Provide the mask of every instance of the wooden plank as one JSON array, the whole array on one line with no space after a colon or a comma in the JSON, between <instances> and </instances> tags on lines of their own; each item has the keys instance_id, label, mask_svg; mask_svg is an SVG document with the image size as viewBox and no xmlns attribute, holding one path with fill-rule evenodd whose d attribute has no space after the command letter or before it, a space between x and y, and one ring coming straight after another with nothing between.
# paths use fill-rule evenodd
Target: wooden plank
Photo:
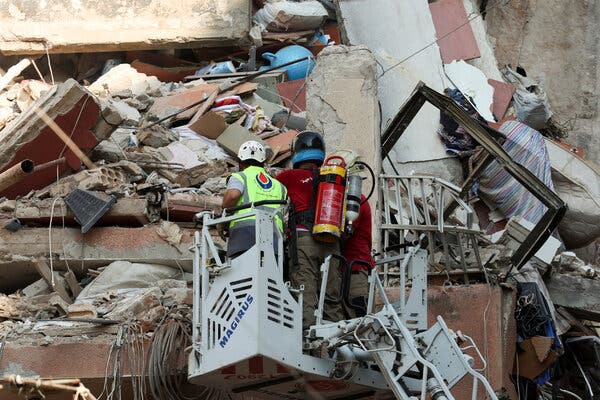
<instances>
[{"instance_id":1,"label":"wooden plank","mask_svg":"<svg viewBox=\"0 0 600 400\"><path fill-rule=\"evenodd\" d=\"M199 79L203 79L204 81L209 82L215 80L219 80L235 78L243 78L247 76L256 72L255 70L251 72L237 72L226 74L217 74L209 75L207 74L198 76L194 75L185 77L185 81L191 81ZM274 70L261 76L274 76L278 77L285 76L286 72L285 70Z\"/></svg>"},{"instance_id":2,"label":"wooden plank","mask_svg":"<svg viewBox=\"0 0 600 400\"><path fill-rule=\"evenodd\" d=\"M210 98L210 97L214 91L218 90L218 86L211 84L201 84L182 92L157 98L147 113L161 116L164 114L164 110L169 110L173 108L178 109L176 108L182 109L205 98ZM192 118L200 107L209 102L207 101L200 105L183 112L174 117L174 120L183 120Z\"/></svg>"},{"instance_id":3,"label":"wooden plank","mask_svg":"<svg viewBox=\"0 0 600 400\"><path fill-rule=\"evenodd\" d=\"M189 126L193 125L196 121L210 109L215 101L219 95L219 90L215 89L209 96L207 100L199 106L195 113L188 123Z\"/></svg>"},{"instance_id":4,"label":"wooden plank","mask_svg":"<svg viewBox=\"0 0 600 400\"><path fill-rule=\"evenodd\" d=\"M82 288L80 286L74 273L70 270L69 269L65 275L65 279L70 289L73 296L73 298L77 298L81 292Z\"/></svg>"},{"instance_id":5,"label":"wooden plank","mask_svg":"<svg viewBox=\"0 0 600 400\"><path fill-rule=\"evenodd\" d=\"M54 272L54 288L52 282L52 272L46 262L41 260L36 260L32 263L36 269L41 276L60 297L64 301L69 304L73 304L73 301L67 292L66 287L66 283L64 279L57 273L59 272Z\"/></svg>"},{"instance_id":6,"label":"wooden plank","mask_svg":"<svg viewBox=\"0 0 600 400\"><path fill-rule=\"evenodd\" d=\"M438 44L444 65L454 60L467 60L477 58L481 56L475 37L467 16L462 0L439 0L429 5L438 40Z\"/></svg>"}]
</instances>

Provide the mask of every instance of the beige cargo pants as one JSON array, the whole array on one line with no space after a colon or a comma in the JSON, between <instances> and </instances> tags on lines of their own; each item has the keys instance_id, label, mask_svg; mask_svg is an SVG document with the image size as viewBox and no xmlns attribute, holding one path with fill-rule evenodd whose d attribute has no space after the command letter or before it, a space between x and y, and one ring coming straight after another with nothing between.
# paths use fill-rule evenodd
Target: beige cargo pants
<instances>
[{"instance_id":1,"label":"beige cargo pants","mask_svg":"<svg viewBox=\"0 0 600 400\"><path fill-rule=\"evenodd\" d=\"M351 275L349 291L349 298L350 302L355 302L360 301L359 298L362 298L366 308L369 288L368 278L368 274L365 270L354 271ZM351 319L359 317L354 309L345 304L344 305L344 311L347 318Z\"/></svg>"},{"instance_id":2,"label":"beige cargo pants","mask_svg":"<svg viewBox=\"0 0 600 400\"><path fill-rule=\"evenodd\" d=\"M311 325L315 323L315 319L314 312L318 304L321 279L320 267L326 257L331 254L339 254L339 243L334 243L330 244L315 240L310 232L298 232L297 251L298 249L298 264L290 267L290 280L293 287L298 288L304 284L303 301L303 329L307 329ZM341 274L339 270L339 262L335 259L331 259L327 285L327 293L328 297L338 298L340 294ZM329 304L325 302L323 316L325 320L332 321L338 321L343 319L343 312L341 304Z\"/></svg>"}]
</instances>

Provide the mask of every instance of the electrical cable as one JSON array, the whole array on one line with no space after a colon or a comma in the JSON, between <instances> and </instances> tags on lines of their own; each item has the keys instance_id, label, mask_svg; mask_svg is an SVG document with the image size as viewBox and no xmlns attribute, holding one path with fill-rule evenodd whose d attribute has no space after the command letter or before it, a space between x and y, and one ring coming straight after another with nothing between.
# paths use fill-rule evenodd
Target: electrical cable
<instances>
[{"instance_id":1,"label":"electrical cable","mask_svg":"<svg viewBox=\"0 0 600 400\"><path fill-rule=\"evenodd\" d=\"M476 13L476 15L470 18L465 22L433 41L421 48L412 53L398 62L389 67L382 72L377 78L377 81L384 75L391 70L394 69L402 64L438 42L443 39L449 36L471 22L477 18L482 17L482 13ZM486 8L486 12L491 10L501 5L508 4L509 0L499 0L494 4Z\"/></svg>"},{"instance_id":2,"label":"electrical cable","mask_svg":"<svg viewBox=\"0 0 600 400\"><path fill-rule=\"evenodd\" d=\"M53 87L55 84L54 75L49 52L47 43L45 41L44 45L47 58L48 65L52 83Z\"/></svg>"}]
</instances>

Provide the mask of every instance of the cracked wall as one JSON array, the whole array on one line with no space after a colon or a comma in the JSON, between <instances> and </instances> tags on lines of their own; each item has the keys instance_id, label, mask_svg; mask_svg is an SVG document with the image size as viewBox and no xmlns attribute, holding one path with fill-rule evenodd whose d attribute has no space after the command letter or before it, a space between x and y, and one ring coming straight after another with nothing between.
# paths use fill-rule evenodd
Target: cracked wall
<instances>
[{"instance_id":1,"label":"cracked wall","mask_svg":"<svg viewBox=\"0 0 600 400\"><path fill-rule=\"evenodd\" d=\"M509 64L522 66L530 77L541 82L548 96L552 110L558 119L573 130L566 140L571 144L585 148L587 158L597 163L600 156L600 119L598 89L600 75L597 60L600 55L600 31L598 27L600 20L600 3L593 0L566 1L560 0L514 0L504 5L492 8L487 12L486 21L489 35L495 39L495 52L499 66Z\"/></svg>"}]
</instances>

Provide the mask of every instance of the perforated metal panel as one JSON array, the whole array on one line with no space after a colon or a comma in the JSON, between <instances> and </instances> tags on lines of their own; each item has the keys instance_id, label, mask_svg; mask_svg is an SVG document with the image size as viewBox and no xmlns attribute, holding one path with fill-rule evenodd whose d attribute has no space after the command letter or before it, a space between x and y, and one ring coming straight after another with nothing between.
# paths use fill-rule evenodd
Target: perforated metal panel
<instances>
[{"instance_id":1,"label":"perforated metal panel","mask_svg":"<svg viewBox=\"0 0 600 400\"><path fill-rule=\"evenodd\" d=\"M267 320L287 328L292 329L294 328L295 320L293 309L291 308L288 300L282 298L282 291L277 287L277 283L272 279L268 279L267 288L267 296L266 300Z\"/></svg>"}]
</instances>

